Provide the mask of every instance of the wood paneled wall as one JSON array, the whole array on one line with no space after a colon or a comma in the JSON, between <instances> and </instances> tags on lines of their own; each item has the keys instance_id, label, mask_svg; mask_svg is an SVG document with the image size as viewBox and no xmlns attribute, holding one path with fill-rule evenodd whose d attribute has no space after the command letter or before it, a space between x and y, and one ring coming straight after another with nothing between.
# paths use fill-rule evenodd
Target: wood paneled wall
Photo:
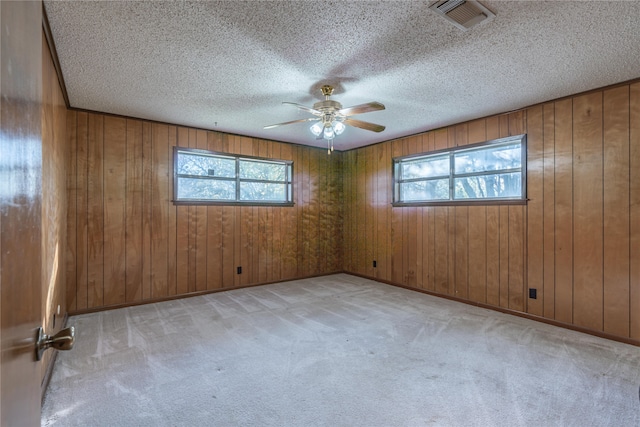
<instances>
[{"instance_id":1,"label":"wood paneled wall","mask_svg":"<svg viewBox=\"0 0 640 427\"><path fill-rule=\"evenodd\" d=\"M342 271L342 154L338 153L328 156L324 150L139 120L70 110L67 115L69 168L68 187L67 303L71 312L159 299L196 292L266 283ZM230 153L292 160L294 164L294 207L194 206L175 206L172 202L172 149L175 145ZM235 274L238 266L242 266L242 275Z\"/></svg>"},{"instance_id":2,"label":"wood paneled wall","mask_svg":"<svg viewBox=\"0 0 640 427\"><path fill-rule=\"evenodd\" d=\"M465 123L344 153L344 238L346 271L398 284L542 317L635 341L640 340L640 164L640 83L633 83L534 106L520 111ZM526 206L391 207L391 166L393 157L464 145L522 133L528 133L527 177L528 202ZM537 288L537 299L528 299L528 288Z\"/></svg>"},{"instance_id":3,"label":"wood paneled wall","mask_svg":"<svg viewBox=\"0 0 640 427\"><path fill-rule=\"evenodd\" d=\"M58 332L63 326L66 309L65 293L66 283L65 255L67 226L66 221L67 198L66 191L66 157L67 153L66 126L66 108L63 95L44 33L42 39L42 73L43 77L42 114L42 235L41 243L42 251L42 325L48 335ZM44 378L54 353L52 349L43 355L42 372L42 380ZM56 312L60 305L60 315Z\"/></svg>"}]
</instances>

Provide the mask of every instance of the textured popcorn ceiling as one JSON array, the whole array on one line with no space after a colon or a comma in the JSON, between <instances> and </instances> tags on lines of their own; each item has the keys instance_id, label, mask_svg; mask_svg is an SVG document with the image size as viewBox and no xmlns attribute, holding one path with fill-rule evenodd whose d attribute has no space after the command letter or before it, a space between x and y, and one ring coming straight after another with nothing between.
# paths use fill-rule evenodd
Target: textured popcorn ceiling
<instances>
[{"instance_id":1,"label":"textured popcorn ceiling","mask_svg":"<svg viewBox=\"0 0 640 427\"><path fill-rule=\"evenodd\" d=\"M640 77L640 1L577 2L559 1L482 1L497 17L464 33L429 10L429 1L231 1L201 2L119 1L111 2L44 1L72 107L301 144L323 146L323 141L316 141L305 122L263 131L263 126L312 116L281 102L286 101L309 105L323 98L318 87L326 83L336 86L333 98L345 107L375 100L386 105L386 110L358 115L358 119L386 125L386 131L376 133L350 127L336 139L336 148L343 150L392 139Z\"/></svg>"}]
</instances>

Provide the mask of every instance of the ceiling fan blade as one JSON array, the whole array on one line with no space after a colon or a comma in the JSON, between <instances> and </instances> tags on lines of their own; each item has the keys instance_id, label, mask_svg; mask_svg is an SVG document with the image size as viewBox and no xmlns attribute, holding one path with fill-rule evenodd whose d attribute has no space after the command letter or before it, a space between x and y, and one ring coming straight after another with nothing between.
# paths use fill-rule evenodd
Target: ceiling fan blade
<instances>
[{"instance_id":1,"label":"ceiling fan blade","mask_svg":"<svg viewBox=\"0 0 640 427\"><path fill-rule=\"evenodd\" d=\"M318 116L322 115L322 112L319 111L312 108L310 108L300 104L289 102L283 102L283 104L288 104L296 107L302 110Z\"/></svg>"},{"instance_id":2,"label":"ceiling fan blade","mask_svg":"<svg viewBox=\"0 0 640 427\"><path fill-rule=\"evenodd\" d=\"M297 123L313 121L317 121L320 119L318 118L312 117L310 118L302 119L285 122L266 126L265 125L263 129L269 129L281 126L286 125Z\"/></svg>"},{"instance_id":3,"label":"ceiling fan blade","mask_svg":"<svg viewBox=\"0 0 640 427\"><path fill-rule=\"evenodd\" d=\"M380 125L363 121L350 118L345 118L343 122L344 124L370 131L379 132L383 131L385 128L385 126Z\"/></svg>"},{"instance_id":4,"label":"ceiling fan blade","mask_svg":"<svg viewBox=\"0 0 640 427\"><path fill-rule=\"evenodd\" d=\"M368 103L344 108L338 111L338 114L344 115L346 116L365 113L367 112L383 110L386 109L384 105L378 102L370 102Z\"/></svg>"}]
</instances>

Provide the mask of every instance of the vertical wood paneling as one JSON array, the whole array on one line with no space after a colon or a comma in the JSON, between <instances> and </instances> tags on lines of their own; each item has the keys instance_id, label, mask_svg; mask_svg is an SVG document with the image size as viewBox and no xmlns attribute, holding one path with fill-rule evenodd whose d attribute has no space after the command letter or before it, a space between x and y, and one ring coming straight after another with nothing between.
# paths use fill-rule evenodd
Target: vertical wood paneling
<instances>
[{"instance_id":1,"label":"vertical wood paneling","mask_svg":"<svg viewBox=\"0 0 640 427\"><path fill-rule=\"evenodd\" d=\"M395 283L404 284L405 280L405 276L403 270L403 208L392 208L391 219L391 242L392 246L391 261L391 280ZM396 140L391 143L392 157L397 157L402 156L403 144L403 140ZM359 208L357 212L361 212Z\"/></svg>"},{"instance_id":2,"label":"vertical wood paneling","mask_svg":"<svg viewBox=\"0 0 640 427\"><path fill-rule=\"evenodd\" d=\"M177 130L176 126L169 126L168 132L167 159L167 190L166 197L168 209L167 212L167 226L168 224L167 234L167 295L172 296L177 294L178 269L177 264L178 260L177 239L177 207L170 202L173 198L173 148L177 143Z\"/></svg>"},{"instance_id":3,"label":"vertical wood paneling","mask_svg":"<svg viewBox=\"0 0 640 427\"><path fill-rule=\"evenodd\" d=\"M543 192L543 176L544 172L543 157L544 150L543 141L543 117L542 104L527 110L527 127L528 131L527 144L527 196L528 200L527 209L527 252L528 256L527 281L528 288L537 288L537 299L528 299L527 312L539 316L543 316L544 289L543 284L544 267L543 269L544 246L543 211L544 207Z\"/></svg>"},{"instance_id":4,"label":"vertical wood paneling","mask_svg":"<svg viewBox=\"0 0 640 427\"><path fill-rule=\"evenodd\" d=\"M375 207L375 186L377 182L375 178L374 153L374 147L368 147L364 150L365 154L365 187L364 191L365 201L365 214L364 218L365 226L365 232L364 236L366 242L363 268L366 276L372 277L376 276L373 267L373 261L375 257L374 253L375 225L374 217Z\"/></svg>"},{"instance_id":5,"label":"vertical wood paneling","mask_svg":"<svg viewBox=\"0 0 640 427\"><path fill-rule=\"evenodd\" d=\"M87 307L91 308L103 306L104 298L104 204L103 146L104 117L96 114L88 114L87 139L87 234L88 238L87 257Z\"/></svg>"},{"instance_id":6,"label":"vertical wood paneling","mask_svg":"<svg viewBox=\"0 0 640 427\"><path fill-rule=\"evenodd\" d=\"M126 119L107 116L104 119L104 137L108 143L104 145L104 232L104 280L106 285L104 289L104 305L111 305L126 302L126 259L125 238L126 222L125 218L126 210L125 204L126 192Z\"/></svg>"},{"instance_id":7,"label":"vertical wood paneling","mask_svg":"<svg viewBox=\"0 0 640 427\"><path fill-rule=\"evenodd\" d=\"M67 111L67 156L67 210L66 231L67 235L66 256L66 304L69 311L77 311L78 276L78 262L81 258L78 248L79 224L77 220L78 210L79 191L78 184L79 177L78 168L78 162L77 113L73 111ZM79 285L83 287L83 281ZM81 206L80 211L83 210Z\"/></svg>"},{"instance_id":8,"label":"vertical wood paneling","mask_svg":"<svg viewBox=\"0 0 640 427\"><path fill-rule=\"evenodd\" d=\"M126 302L138 301L142 299L142 261L143 257L142 228L143 187L142 174L142 122L138 120L126 119L126 152L125 203L126 207L125 218L125 249L126 265L125 298Z\"/></svg>"},{"instance_id":9,"label":"vertical wood paneling","mask_svg":"<svg viewBox=\"0 0 640 427\"><path fill-rule=\"evenodd\" d=\"M543 104L543 165L544 169L543 174L543 242L544 246L543 257L543 316L554 320L555 316L555 197L555 107L554 103Z\"/></svg>"},{"instance_id":10,"label":"vertical wood paneling","mask_svg":"<svg viewBox=\"0 0 640 427\"><path fill-rule=\"evenodd\" d=\"M486 206L472 206L468 208L468 279L469 293L468 298L473 301L485 303L486 299L487 259L486 242ZM470 122L468 126L468 143L470 144L482 142L487 140L486 133L486 120L483 119Z\"/></svg>"},{"instance_id":11,"label":"vertical wood paneling","mask_svg":"<svg viewBox=\"0 0 640 427\"><path fill-rule=\"evenodd\" d=\"M152 157L152 125L148 122L143 122L142 149L142 167L143 191L142 195L143 199L142 220L142 246L143 255L142 262L142 299L148 299L152 297L151 287L152 285L151 279L152 263L151 256L152 234L152 182L153 178Z\"/></svg>"},{"instance_id":12,"label":"vertical wood paneling","mask_svg":"<svg viewBox=\"0 0 640 427\"><path fill-rule=\"evenodd\" d=\"M555 103L555 168L554 172L555 182L555 202L554 206L555 218L555 230L554 234L555 244L555 319L567 323L573 323L573 185L573 104L573 99L567 99Z\"/></svg>"},{"instance_id":13,"label":"vertical wood paneling","mask_svg":"<svg viewBox=\"0 0 640 427\"><path fill-rule=\"evenodd\" d=\"M509 308L519 311L526 311L525 289L526 285L526 244L527 233L526 226L526 211L524 206L519 205L509 206L509 217L510 215L509 228ZM509 114L509 135L521 135L527 132L526 126L527 110L522 110Z\"/></svg>"},{"instance_id":14,"label":"vertical wood paneling","mask_svg":"<svg viewBox=\"0 0 640 427\"><path fill-rule=\"evenodd\" d=\"M630 337L637 340L640 340L640 83L636 83L630 86L630 148L629 153L630 163L629 167L630 171L630 264L630 290L629 294L630 326Z\"/></svg>"},{"instance_id":15,"label":"vertical wood paneling","mask_svg":"<svg viewBox=\"0 0 640 427\"><path fill-rule=\"evenodd\" d=\"M151 196L151 298L160 298L168 295L167 272L168 248L168 211L169 207L168 182L169 177L168 138L169 125L153 123L152 128L152 136L151 159L152 163Z\"/></svg>"},{"instance_id":16,"label":"vertical wood paneling","mask_svg":"<svg viewBox=\"0 0 640 427\"><path fill-rule=\"evenodd\" d=\"M190 229L190 214L192 206L177 206L176 213L176 288L177 294L184 294L190 291L190 277L193 273L190 262L191 258ZM177 146L185 148L189 148L189 129L182 127L177 127Z\"/></svg>"},{"instance_id":17,"label":"vertical wood paneling","mask_svg":"<svg viewBox=\"0 0 640 427\"><path fill-rule=\"evenodd\" d=\"M573 319L575 324L597 330L602 330L603 324L603 177L602 104L603 96L601 91L575 98L573 106L574 126L573 179L574 199L574 314Z\"/></svg>"},{"instance_id":18,"label":"vertical wood paneling","mask_svg":"<svg viewBox=\"0 0 640 427\"><path fill-rule=\"evenodd\" d=\"M283 238L282 234L282 213L283 209L279 208L271 208L273 229L272 233L272 249L271 254L272 268L270 272L269 281L274 281L279 280L282 276L282 242ZM271 148L271 158L282 159L281 146L283 144L273 142ZM328 249L325 245L325 251L322 255L325 260L329 257L325 255ZM328 187L329 183L327 183L326 191L329 191Z\"/></svg>"},{"instance_id":19,"label":"vertical wood paneling","mask_svg":"<svg viewBox=\"0 0 640 427\"><path fill-rule=\"evenodd\" d=\"M417 287L418 260L420 253L418 250L418 237L417 226L418 208L414 207L402 209L403 217L403 226L404 230L403 237L404 242L403 247L404 276L405 284L409 286ZM411 155L418 153L418 144L419 136L415 136L404 140L403 155Z\"/></svg>"},{"instance_id":20,"label":"vertical wood paneling","mask_svg":"<svg viewBox=\"0 0 640 427\"><path fill-rule=\"evenodd\" d=\"M603 166L604 170L603 194L604 198L603 215L604 232L603 239L603 331L620 336L629 336L629 292L630 288L629 275L629 238L630 234L629 197L630 182L629 153L629 86L604 91L603 108L604 150Z\"/></svg>"}]
</instances>

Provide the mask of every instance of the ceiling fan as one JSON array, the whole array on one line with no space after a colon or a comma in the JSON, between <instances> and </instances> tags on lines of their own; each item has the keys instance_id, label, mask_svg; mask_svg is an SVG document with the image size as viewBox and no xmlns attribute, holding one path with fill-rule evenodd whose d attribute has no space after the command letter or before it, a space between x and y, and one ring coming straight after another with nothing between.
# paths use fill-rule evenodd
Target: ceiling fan
<instances>
[{"instance_id":1,"label":"ceiling fan","mask_svg":"<svg viewBox=\"0 0 640 427\"><path fill-rule=\"evenodd\" d=\"M264 129L269 129L285 125L304 122L315 122L310 129L313 134L319 139L323 139L327 140L329 155L333 149L333 139L344 131L346 125L355 127L374 132L380 132L384 130L385 126L354 119L349 116L386 109L384 105L378 102L371 102L350 107L344 108L339 102L329 99L333 92L334 88L328 84L321 87L322 94L325 96L325 100L317 102L310 108L296 103L288 102L283 102L283 104L288 104L310 113L316 117L296 120L265 126Z\"/></svg>"}]
</instances>

